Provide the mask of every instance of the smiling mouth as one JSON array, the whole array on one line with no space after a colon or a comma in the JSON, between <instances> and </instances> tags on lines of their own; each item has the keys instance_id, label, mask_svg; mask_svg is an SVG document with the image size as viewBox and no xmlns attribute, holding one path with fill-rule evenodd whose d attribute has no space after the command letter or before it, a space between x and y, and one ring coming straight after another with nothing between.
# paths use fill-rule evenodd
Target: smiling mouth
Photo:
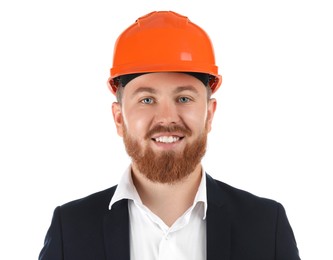
<instances>
[{"instance_id":1,"label":"smiling mouth","mask_svg":"<svg viewBox=\"0 0 333 260\"><path fill-rule=\"evenodd\" d=\"M152 139L153 141L161 143L174 143L184 138L185 137L171 136L159 136L161 137L153 138Z\"/></svg>"}]
</instances>

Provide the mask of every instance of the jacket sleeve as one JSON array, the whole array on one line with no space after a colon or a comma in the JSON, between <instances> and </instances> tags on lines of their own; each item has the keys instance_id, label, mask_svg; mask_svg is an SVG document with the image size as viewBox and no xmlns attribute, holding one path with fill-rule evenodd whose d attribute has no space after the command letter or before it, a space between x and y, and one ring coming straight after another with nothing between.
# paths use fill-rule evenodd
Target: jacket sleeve
<instances>
[{"instance_id":1,"label":"jacket sleeve","mask_svg":"<svg viewBox=\"0 0 333 260\"><path fill-rule=\"evenodd\" d=\"M39 260L63 260L63 248L62 233L61 220L60 211L60 207L57 207L54 212L51 224L48 230L44 241L44 245L39 255Z\"/></svg>"},{"instance_id":2,"label":"jacket sleeve","mask_svg":"<svg viewBox=\"0 0 333 260\"><path fill-rule=\"evenodd\" d=\"M276 246L275 259L278 260L300 260L299 254L294 234L287 218L287 216L285 210L281 204L279 204L278 207L277 219L276 230Z\"/></svg>"}]
</instances>

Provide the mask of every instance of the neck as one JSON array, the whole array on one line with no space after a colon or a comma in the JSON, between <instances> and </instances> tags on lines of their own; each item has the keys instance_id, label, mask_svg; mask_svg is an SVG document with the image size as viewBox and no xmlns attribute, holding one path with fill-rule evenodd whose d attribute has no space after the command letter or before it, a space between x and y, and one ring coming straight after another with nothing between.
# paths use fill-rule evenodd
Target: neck
<instances>
[{"instance_id":1,"label":"neck","mask_svg":"<svg viewBox=\"0 0 333 260\"><path fill-rule=\"evenodd\" d=\"M191 173L184 179L178 182L171 184L166 184L156 183L149 180L141 173L138 170L134 164L132 164L132 174L133 182L144 205L149 208L152 212L158 216L169 226L170 226L192 205L200 183L202 175L202 169L201 164L198 164L194 171Z\"/></svg>"}]
</instances>

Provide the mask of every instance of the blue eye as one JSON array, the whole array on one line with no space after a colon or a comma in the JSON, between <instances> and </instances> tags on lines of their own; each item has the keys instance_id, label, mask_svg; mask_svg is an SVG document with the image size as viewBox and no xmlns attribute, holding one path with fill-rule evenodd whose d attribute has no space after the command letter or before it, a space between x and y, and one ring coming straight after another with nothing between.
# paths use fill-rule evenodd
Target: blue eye
<instances>
[{"instance_id":1,"label":"blue eye","mask_svg":"<svg viewBox=\"0 0 333 260\"><path fill-rule=\"evenodd\" d=\"M187 97L180 97L179 100L180 103L187 103L191 100Z\"/></svg>"},{"instance_id":2,"label":"blue eye","mask_svg":"<svg viewBox=\"0 0 333 260\"><path fill-rule=\"evenodd\" d=\"M152 98L145 98L141 100L141 103L146 104L152 104L154 102Z\"/></svg>"}]
</instances>

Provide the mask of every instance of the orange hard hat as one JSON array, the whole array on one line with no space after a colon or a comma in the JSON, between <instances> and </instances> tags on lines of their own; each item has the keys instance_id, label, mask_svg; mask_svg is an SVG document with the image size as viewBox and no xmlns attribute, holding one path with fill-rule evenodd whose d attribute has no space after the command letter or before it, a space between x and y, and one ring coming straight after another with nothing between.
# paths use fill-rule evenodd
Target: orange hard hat
<instances>
[{"instance_id":1,"label":"orange hard hat","mask_svg":"<svg viewBox=\"0 0 333 260\"><path fill-rule=\"evenodd\" d=\"M172 11L156 11L148 14L137 19L135 23L126 29L118 38L114 46L113 65L110 71L110 76L108 83L110 89L115 95L118 85L117 77L128 74L158 72L194 72L205 73L210 75L209 85L213 93L220 87L223 78L218 73L218 68L215 64L215 59L213 46L209 37L205 31L194 23L190 22L188 18Z\"/></svg>"}]
</instances>

